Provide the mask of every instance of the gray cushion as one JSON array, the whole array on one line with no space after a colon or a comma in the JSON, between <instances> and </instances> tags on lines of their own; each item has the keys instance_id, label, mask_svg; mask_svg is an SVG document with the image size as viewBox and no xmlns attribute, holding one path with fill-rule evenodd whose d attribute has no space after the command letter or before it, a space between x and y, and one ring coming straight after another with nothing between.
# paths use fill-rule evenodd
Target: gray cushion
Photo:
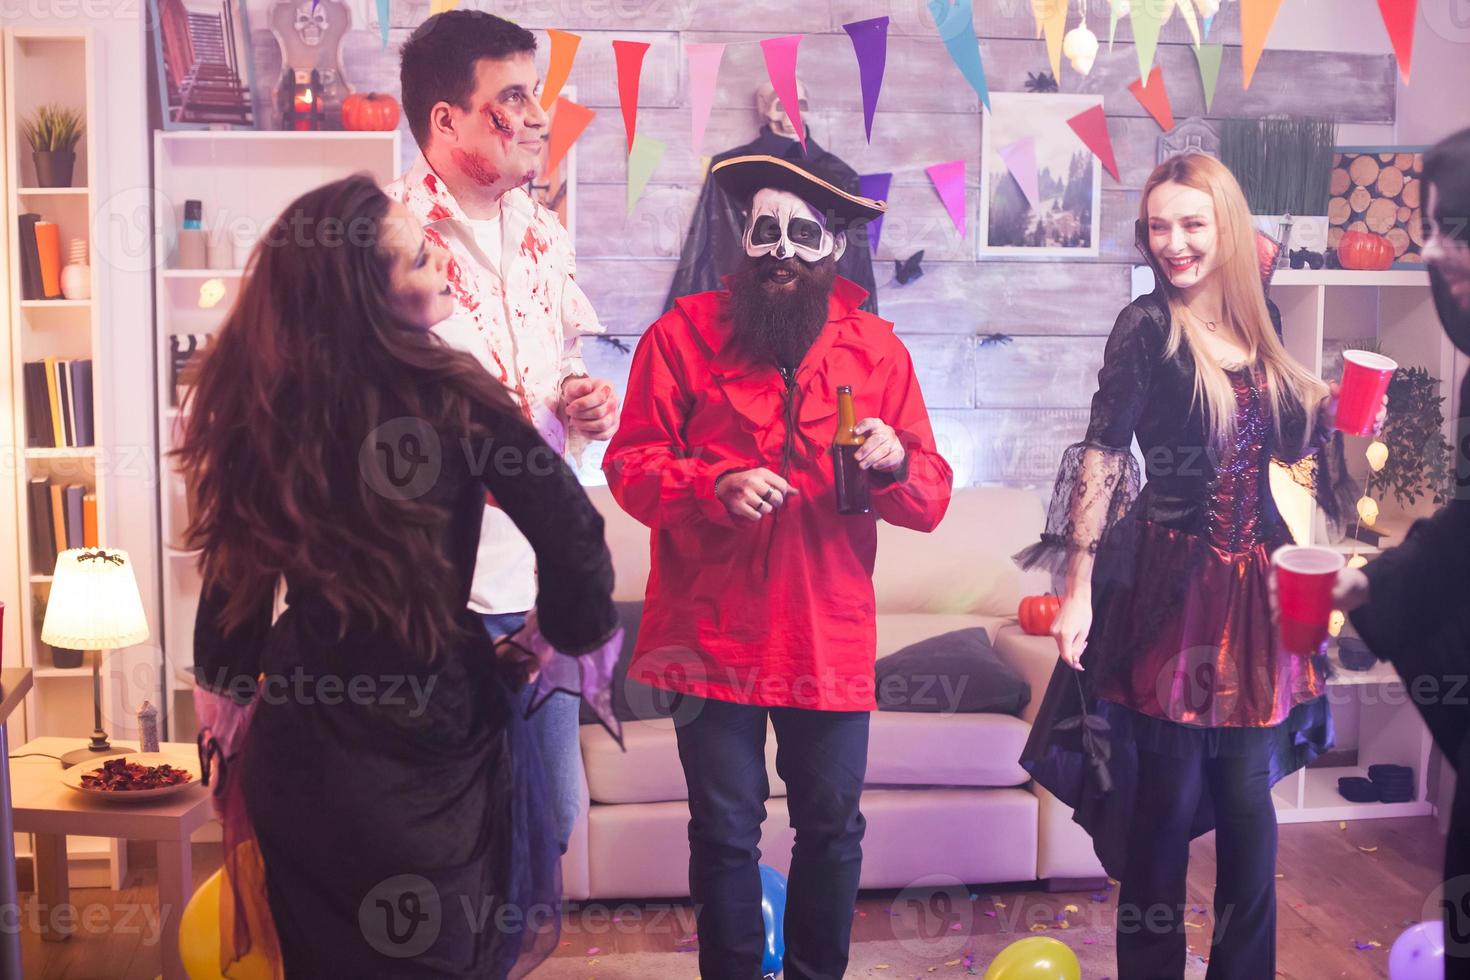
<instances>
[{"instance_id":1,"label":"gray cushion","mask_svg":"<svg viewBox=\"0 0 1470 980\"><path fill-rule=\"evenodd\" d=\"M972 628L950 632L915 643L877 662L878 709L888 711L947 713L998 713L1018 715L1029 702L1032 693L1026 680L996 655L984 629Z\"/></svg>"}]
</instances>

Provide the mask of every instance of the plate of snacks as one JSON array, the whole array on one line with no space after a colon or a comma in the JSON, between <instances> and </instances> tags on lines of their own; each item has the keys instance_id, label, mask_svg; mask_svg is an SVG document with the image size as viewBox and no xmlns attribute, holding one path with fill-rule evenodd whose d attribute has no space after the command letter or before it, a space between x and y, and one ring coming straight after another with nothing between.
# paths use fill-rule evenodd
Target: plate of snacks
<instances>
[{"instance_id":1,"label":"plate of snacks","mask_svg":"<svg viewBox=\"0 0 1470 980\"><path fill-rule=\"evenodd\" d=\"M201 781L197 760L160 753L134 753L122 756L105 757L97 763L85 762L64 770L62 780L65 785L87 796L110 802L153 802L182 792Z\"/></svg>"}]
</instances>

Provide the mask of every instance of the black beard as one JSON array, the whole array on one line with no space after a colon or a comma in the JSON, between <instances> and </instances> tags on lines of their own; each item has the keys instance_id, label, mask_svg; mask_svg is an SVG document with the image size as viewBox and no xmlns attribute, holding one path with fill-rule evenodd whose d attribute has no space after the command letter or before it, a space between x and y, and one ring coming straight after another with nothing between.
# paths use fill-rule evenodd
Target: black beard
<instances>
[{"instance_id":1,"label":"black beard","mask_svg":"<svg viewBox=\"0 0 1470 980\"><path fill-rule=\"evenodd\" d=\"M827 323L831 289L836 275L836 257L830 256L813 265L795 258L780 261L768 255L753 259L746 256L731 278L729 310L735 337L752 357L785 368L796 368ZM796 278L792 287L781 289L773 285L772 274L782 269L794 271Z\"/></svg>"}]
</instances>

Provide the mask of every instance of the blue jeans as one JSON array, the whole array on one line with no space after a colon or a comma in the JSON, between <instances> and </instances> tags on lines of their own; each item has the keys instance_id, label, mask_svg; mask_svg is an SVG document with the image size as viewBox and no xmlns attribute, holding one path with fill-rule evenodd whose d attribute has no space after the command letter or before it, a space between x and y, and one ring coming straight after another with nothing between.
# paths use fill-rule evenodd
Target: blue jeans
<instances>
[{"instance_id":1,"label":"blue jeans","mask_svg":"<svg viewBox=\"0 0 1470 980\"><path fill-rule=\"evenodd\" d=\"M579 739L579 700L563 693L552 695L526 722L543 765L549 805L554 822L555 836L562 854L566 852L572 829L578 814L582 776ZM479 614L491 638L498 639L522 628L526 618L526 613ZM523 712L529 709L532 688L529 684L520 694L520 707Z\"/></svg>"}]
</instances>

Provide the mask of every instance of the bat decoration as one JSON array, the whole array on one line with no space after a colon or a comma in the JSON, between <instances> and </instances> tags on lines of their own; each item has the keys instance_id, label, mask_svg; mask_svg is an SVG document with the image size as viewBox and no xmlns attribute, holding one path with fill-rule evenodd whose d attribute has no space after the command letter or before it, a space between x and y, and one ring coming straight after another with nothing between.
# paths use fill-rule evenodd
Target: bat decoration
<instances>
[{"instance_id":1,"label":"bat decoration","mask_svg":"<svg viewBox=\"0 0 1470 980\"><path fill-rule=\"evenodd\" d=\"M993 333L980 337L980 347L988 347L1005 345L1011 343L1013 339L1010 335L1003 333Z\"/></svg>"},{"instance_id":2,"label":"bat decoration","mask_svg":"<svg viewBox=\"0 0 1470 980\"><path fill-rule=\"evenodd\" d=\"M626 354L631 353L631 348L627 342L617 337L605 335L598 335L597 340L612 347L621 353Z\"/></svg>"},{"instance_id":3,"label":"bat decoration","mask_svg":"<svg viewBox=\"0 0 1470 980\"><path fill-rule=\"evenodd\" d=\"M905 285L923 276L924 272L921 265L925 253L921 249L905 260L895 260L895 280L898 285Z\"/></svg>"}]
</instances>

